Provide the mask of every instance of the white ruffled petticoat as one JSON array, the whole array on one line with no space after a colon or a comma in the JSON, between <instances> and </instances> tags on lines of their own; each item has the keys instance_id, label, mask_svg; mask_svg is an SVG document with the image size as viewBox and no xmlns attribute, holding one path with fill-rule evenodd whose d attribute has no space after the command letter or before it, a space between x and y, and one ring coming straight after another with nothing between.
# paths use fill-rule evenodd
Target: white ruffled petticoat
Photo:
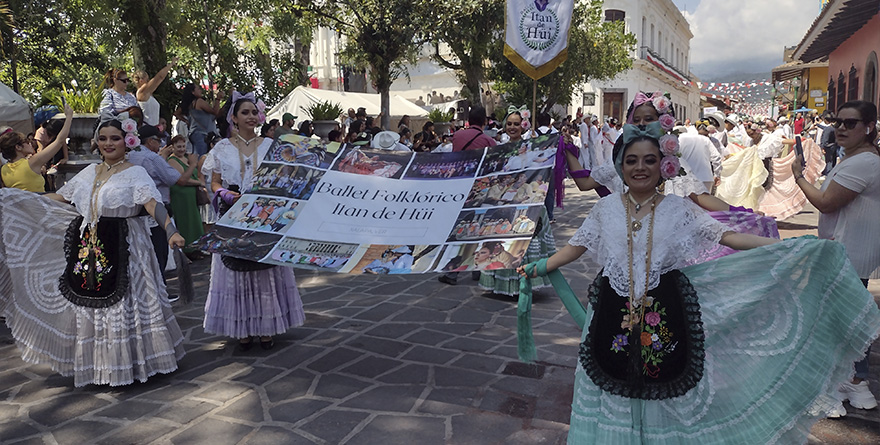
<instances>
[{"instance_id":1,"label":"white ruffled petticoat","mask_svg":"<svg viewBox=\"0 0 880 445\"><path fill-rule=\"evenodd\" d=\"M129 280L128 292L121 301L107 308L89 308L70 303L58 289L59 280L65 268L64 235L70 223L80 214L69 206L17 189L0 189L0 306L25 361L33 363L46 363L63 376L73 376L75 387L93 384L126 385L136 380L143 382L156 373L169 373L177 369L177 361L184 355L182 334L171 309L151 243L146 217L136 217L142 205L152 199L161 200L152 181L142 167L131 167L114 175L102 189L98 200L99 216L127 218L130 257L128 267ZM88 167L58 192L84 213L89 214L94 168Z\"/></svg>"}]
</instances>

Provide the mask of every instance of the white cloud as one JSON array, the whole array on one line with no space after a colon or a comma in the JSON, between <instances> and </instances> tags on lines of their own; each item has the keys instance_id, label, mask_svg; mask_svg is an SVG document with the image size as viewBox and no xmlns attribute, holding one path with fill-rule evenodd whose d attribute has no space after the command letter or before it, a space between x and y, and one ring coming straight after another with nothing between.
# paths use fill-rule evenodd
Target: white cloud
<instances>
[{"instance_id":1,"label":"white cloud","mask_svg":"<svg viewBox=\"0 0 880 445\"><path fill-rule=\"evenodd\" d=\"M700 71L727 72L743 71L736 66L752 61L782 60L784 47L797 45L819 13L818 2L806 2L802 0L741 0L737 1L723 0L701 0L693 13L683 12L690 25L694 37L691 41L691 64L700 67Z\"/></svg>"}]
</instances>

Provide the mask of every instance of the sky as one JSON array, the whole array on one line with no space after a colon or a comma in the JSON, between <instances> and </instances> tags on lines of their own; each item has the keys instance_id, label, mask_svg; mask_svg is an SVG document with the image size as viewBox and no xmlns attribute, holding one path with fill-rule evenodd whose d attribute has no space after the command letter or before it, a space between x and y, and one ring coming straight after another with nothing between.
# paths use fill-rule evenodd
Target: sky
<instances>
[{"instance_id":1,"label":"sky","mask_svg":"<svg viewBox=\"0 0 880 445\"><path fill-rule=\"evenodd\" d=\"M691 71L703 80L711 80L740 73L769 73L772 68L781 64L784 47L797 45L820 12L820 0L673 0L688 21L694 37L691 41Z\"/></svg>"}]
</instances>

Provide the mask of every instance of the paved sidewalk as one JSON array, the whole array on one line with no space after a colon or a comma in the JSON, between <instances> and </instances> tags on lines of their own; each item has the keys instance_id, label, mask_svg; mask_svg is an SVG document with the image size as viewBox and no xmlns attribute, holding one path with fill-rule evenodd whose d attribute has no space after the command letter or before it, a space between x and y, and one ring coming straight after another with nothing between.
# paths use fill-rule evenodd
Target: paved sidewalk
<instances>
[{"instance_id":1,"label":"paved sidewalk","mask_svg":"<svg viewBox=\"0 0 880 445\"><path fill-rule=\"evenodd\" d=\"M125 387L73 387L72 378L61 377L46 367L23 363L6 326L0 326L0 444L124 444L133 443L216 444L562 444L567 433L579 331L551 290L537 291L532 314L539 361L531 366L516 359L516 310L514 298L485 293L466 277L453 287L437 282L436 275L352 276L296 271L307 315L306 324L277 337L274 350L237 351L236 340L205 334L201 326L208 279L208 260L194 264L197 299L191 306L176 308L188 353L177 372ZM880 444L880 415L877 411L850 410L852 414L839 421L822 421L814 428L811 444ZM597 197L592 193L580 193L569 187L565 211L559 211L554 231L559 247L565 244ZM586 256L564 270L574 289L586 289L599 269ZM873 370L880 370L880 345L875 345L872 357ZM871 283L875 296L880 294L879 283ZM876 377L871 390L880 394Z\"/></svg>"}]
</instances>

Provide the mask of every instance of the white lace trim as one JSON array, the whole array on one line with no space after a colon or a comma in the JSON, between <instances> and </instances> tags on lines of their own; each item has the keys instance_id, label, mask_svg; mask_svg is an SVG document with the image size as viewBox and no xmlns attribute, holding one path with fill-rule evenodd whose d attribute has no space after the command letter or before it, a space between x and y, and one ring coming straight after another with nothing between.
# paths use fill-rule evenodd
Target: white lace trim
<instances>
[{"instance_id":1,"label":"white lace trim","mask_svg":"<svg viewBox=\"0 0 880 445\"><path fill-rule=\"evenodd\" d=\"M624 184L617 172L613 164L614 163L605 163L594 168L591 172L590 176L598 183L604 186L613 192L622 193L624 190Z\"/></svg>"},{"instance_id":2,"label":"white lace trim","mask_svg":"<svg viewBox=\"0 0 880 445\"><path fill-rule=\"evenodd\" d=\"M660 276L668 271L683 267L687 259L697 257L703 250L717 245L724 233L732 229L712 218L688 199L675 196L667 196L658 205L656 209L653 248L647 289L653 289L659 284ZM594 255L597 262L604 266L603 275L609 278L612 288L621 296L629 295L628 254L625 210L620 195L615 193L599 200L568 244L585 247ZM643 222L645 228L635 233L633 251L636 294L645 292L644 278L646 273L644 260L647 254L647 227L650 216L646 216Z\"/></svg>"},{"instance_id":3,"label":"white lace trim","mask_svg":"<svg viewBox=\"0 0 880 445\"><path fill-rule=\"evenodd\" d=\"M137 166L132 166L111 176L106 184L100 189L97 202L99 216L127 217L136 215L140 211L140 207L151 200L162 202L162 198L153 181L143 167ZM91 203L95 177L98 164L84 169L60 189L58 193L77 208L78 212L83 215L86 221L91 219Z\"/></svg>"},{"instance_id":4,"label":"white lace trim","mask_svg":"<svg viewBox=\"0 0 880 445\"><path fill-rule=\"evenodd\" d=\"M229 139L224 139L218 142L212 150L207 154L202 167L202 173L209 177L214 173L220 173L224 188L233 185L239 186L241 190L246 190L251 187L253 180L253 173L261 164L273 142L271 138L264 138L263 142L257 147L256 162L249 166L245 164L245 172L241 171L242 164L239 152Z\"/></svg>"}]
</instances>

